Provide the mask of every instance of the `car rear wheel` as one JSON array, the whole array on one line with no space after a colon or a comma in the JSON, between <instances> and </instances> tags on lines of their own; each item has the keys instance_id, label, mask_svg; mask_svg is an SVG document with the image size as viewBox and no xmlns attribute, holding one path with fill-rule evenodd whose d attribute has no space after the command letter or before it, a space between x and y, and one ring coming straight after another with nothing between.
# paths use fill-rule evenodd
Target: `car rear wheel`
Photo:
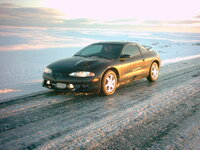
<instances>
[{"instance_id":1,"label":"car rear wheel","mask_svg":"<svg viewBox=\"0 0 200 150\"><path fill-rule=\"evenodd\" d=\"M153 82L157 80L159 75L159 68L158 63L154 62L153 62L150 69L149 76L148 75L147 79L149 82Z\"/></svg>"},{"instance_id":2,"label":"car rear wheel","mask_svg":"<svg viewBox=\"0 0 200 150\"><path fill-rule=\"evenodd\" d=\"M114 94L115 90L116 92L117 82L117 77L115 73L116 72L111 71L113 70L108 70L103 76L102 80L101 91L102 95L110 95Z\"/></svg>"}]
</instances>

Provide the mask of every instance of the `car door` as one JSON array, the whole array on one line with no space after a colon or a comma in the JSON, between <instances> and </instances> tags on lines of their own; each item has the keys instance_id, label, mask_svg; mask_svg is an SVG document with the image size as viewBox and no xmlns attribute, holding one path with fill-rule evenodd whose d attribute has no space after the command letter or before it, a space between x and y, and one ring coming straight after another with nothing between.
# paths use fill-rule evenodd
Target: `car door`
<instances>
[{"instance_id":1,"label":"car door","mask_svg":"<svg viewBox=\"0 0 200 150\"><path fill-rule=\"evenodd\" d=\"M142 72L143 77L147 77L149 73L150 68L152 61L152 56L150 54L149 50L148 50L142 46L140 45L138 45L138 46L143 57L144 64L142 65L143 69L142 67L143 72L143 74Z\"/></svg>"},{"instance_id":2,"label":"car door","mask_svg":"<svg viewBox=\"0 0 200 150\"><path fill-rule=\"evenodd\" d=\"M122 81L128 79L133 78L131 79L141 78L143 70L142 71L143 60L144 62L143 56L142 56L140 51L137 45L129 44L123 48L120 58L121 62L121 69L122 73L121 77Z\"/></svg>"}]
</instances>

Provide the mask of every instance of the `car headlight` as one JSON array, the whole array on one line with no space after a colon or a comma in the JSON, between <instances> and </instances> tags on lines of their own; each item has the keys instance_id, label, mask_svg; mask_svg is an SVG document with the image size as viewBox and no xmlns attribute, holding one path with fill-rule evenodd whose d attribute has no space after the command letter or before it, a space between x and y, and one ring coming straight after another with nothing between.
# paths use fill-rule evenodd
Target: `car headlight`
<instances>
[{"instance_id":1,"label":"car headlight","mask_svg":"<svg viewBox=\"0 0 200 150\"><path fill-rule=\"evenodd\" d=\"M51 74L52 72L52 70L46 67L44 71L46 73Z\"/></svg>"},{"instance_id":2,"label":"car headlight","mask_svg":"<svg viewBox=\"0 0 200 150\"><path fill-rule=\"evenodd\" d=\"M79 71L81 72L74 72L69 74L69 76L80 77L91 77L95 76L95 73L91 72Z\"/></svg>"}]
</instances>

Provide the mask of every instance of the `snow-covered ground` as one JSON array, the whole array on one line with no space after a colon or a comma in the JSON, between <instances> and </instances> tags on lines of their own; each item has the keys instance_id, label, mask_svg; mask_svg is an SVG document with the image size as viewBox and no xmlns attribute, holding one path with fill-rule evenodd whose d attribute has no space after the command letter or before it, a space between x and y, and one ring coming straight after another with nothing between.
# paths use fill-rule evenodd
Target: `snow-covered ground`
<instances>
[{"instance_id":1,"label":"snow-covered ground","mask_svg":"<svg viewBox=\"0 0 200 150\"><path fill-rule=\"evenodd\" d=\"M149 83L145 79L131 83L118 89L114 95L110 96L88 95L90 96L78 95L68 95L64 93L52 92L40 93L23 97L0 103L0 149L54 149L146 149L166 149L170 150L181 149L191 149L198 150L199 146L200 134L199 135L200 123L199 117L200 111L200 58L194 59L166 65L162 67L160 77L156 83Z\"/></svg>"},{"instance_id":2,"label":"snow-covered ground","mask_svg":"<svg viewBox=\"0 0 200 150\"><path fill-rule=\"evenodd\" d=\"M37 92L46 91L41 85L42 79L42 74L45 67L50 63L59 59L70 57L83 47L93 42L102 41L132 41L144 45L150 46L160 54L163 65L176 62L200 57L200 34L188 33L165 33L143 32L117 31L96 30L98 31L90 30L86 31L80 30L75 31L64 29L61 31L57 29L46 30L42 29L10 29L0 29L0 72L1 76L0 81L0 101L4 101L8 99ZM31 37L30 34L36 35Z\"/></svg>"},{"instance_id":3,"label":"snow-covered ground","mask_svg":"<svg viewBox=\"0 0 200 150\"><path fill-rule=\"evenodd\" d=\"M76 30L78 31L54 29L49 30L41 29L27 29L9 28L5 30L0 29L0 134L0 149L109 149L166 149L170 150L181 149L193 149L198 150L200 141L200 122L199 118L200 108L200 34L184 33L163 33L119 31L93 30L86 31ZM105 97L94 95L87 96L81 95L68 95L64 93L51 92L41 86L43 69L50 63L56 60L71 56L84 46L97 41L131 41L150 46L161 55L162 65L159 81L151 84L144 79L119 88L114 95Z\"/></svg>"}]
</instances>

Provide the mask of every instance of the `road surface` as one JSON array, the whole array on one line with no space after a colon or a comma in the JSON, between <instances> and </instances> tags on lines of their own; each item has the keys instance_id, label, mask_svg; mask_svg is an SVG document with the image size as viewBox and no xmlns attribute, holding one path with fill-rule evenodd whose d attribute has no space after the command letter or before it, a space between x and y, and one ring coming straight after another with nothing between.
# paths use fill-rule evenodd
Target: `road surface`
<instances>
[{"instance_id":1,"label":"road surface","mask_svg":"<svg viewBox=\"0 0 200 150\"><path fill-rule=\"evenodd\" d=\"M13 99L0 103L0 149L4 150L11 149L103 149L198 149L200 146L200 71L200 59L195 59L166 65L161 68L161 72L158 81L154 83L150 83L145 79L133 82L117 89L116 93L112 96L86 95L71 95L49 91Z\"/></svg>"}]
</instances>

